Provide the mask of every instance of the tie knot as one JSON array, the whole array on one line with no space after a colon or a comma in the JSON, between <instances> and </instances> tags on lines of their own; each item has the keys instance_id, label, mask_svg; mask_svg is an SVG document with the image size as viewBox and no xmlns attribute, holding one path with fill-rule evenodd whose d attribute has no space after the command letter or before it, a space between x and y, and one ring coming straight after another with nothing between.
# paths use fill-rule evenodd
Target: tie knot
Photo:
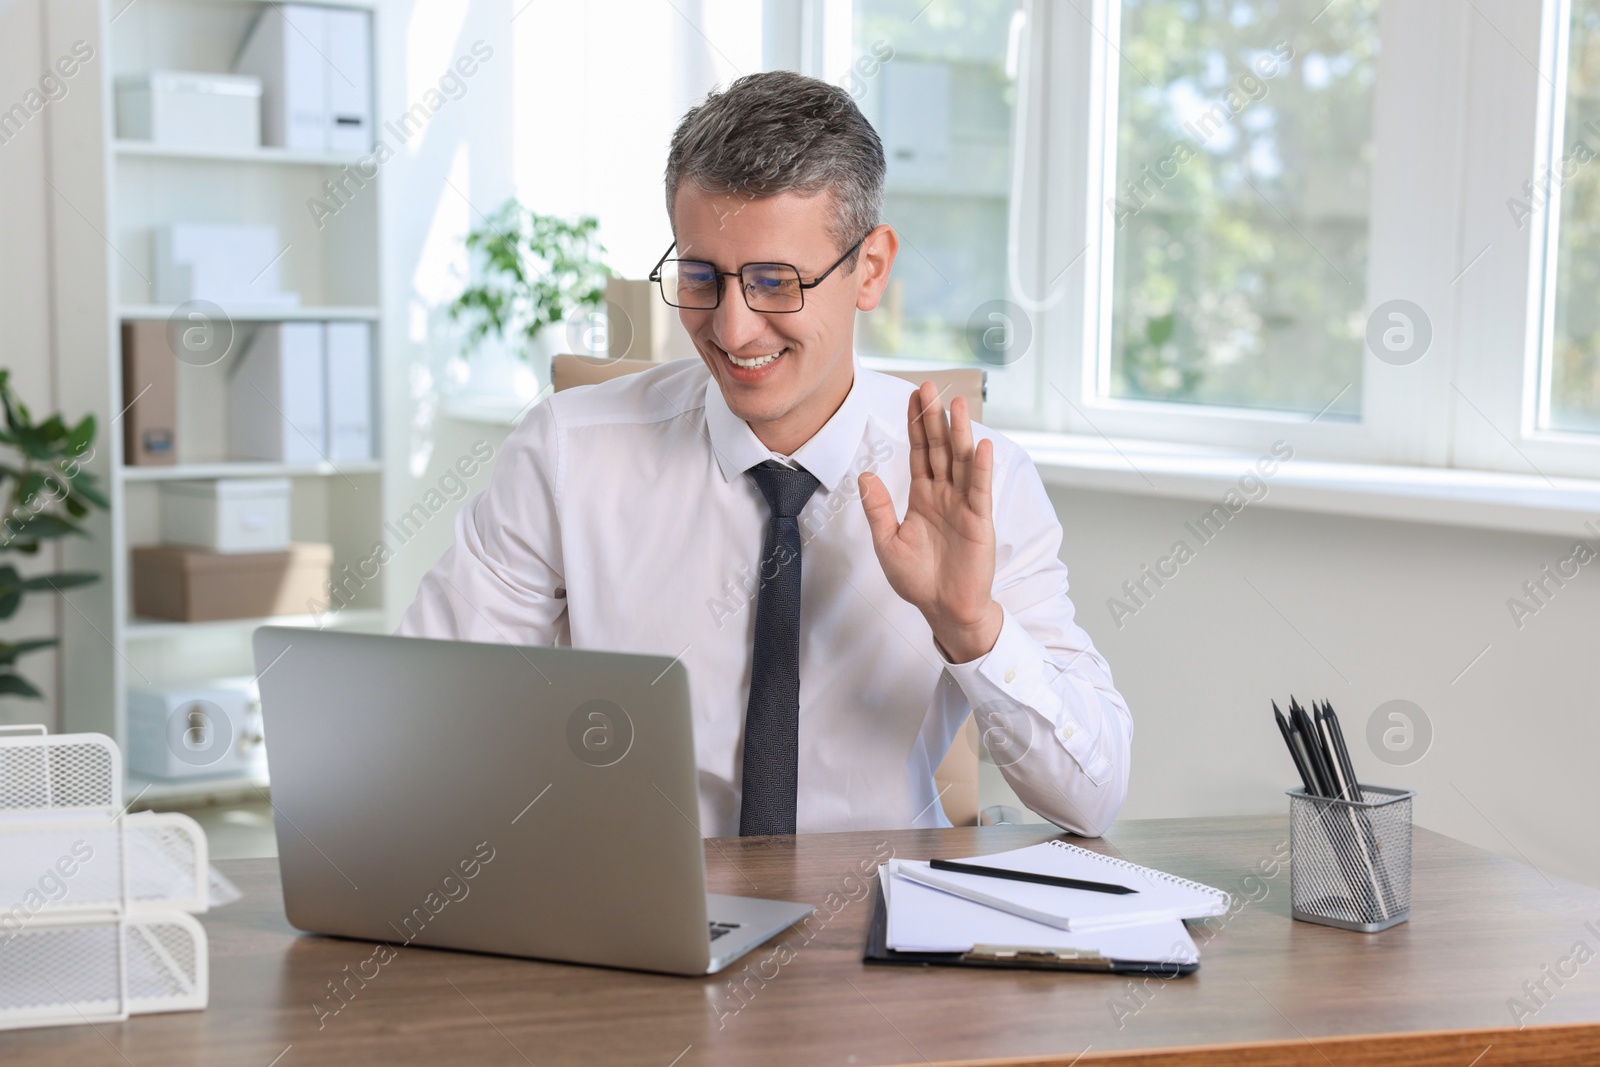
<instances>
[{"instance_id":1,"label":"tie knot","mask_svg":"<svg viewBox=\"0 0 1600 1067\"><path fill-rule=\"evenodd\" d=\"M755 482L767 501L773 517L778 518L796 518L820 483L811 473L801 468L790 468L774 461L766 461L751 468L746 472Z\"/></svg>"}]
</instances>

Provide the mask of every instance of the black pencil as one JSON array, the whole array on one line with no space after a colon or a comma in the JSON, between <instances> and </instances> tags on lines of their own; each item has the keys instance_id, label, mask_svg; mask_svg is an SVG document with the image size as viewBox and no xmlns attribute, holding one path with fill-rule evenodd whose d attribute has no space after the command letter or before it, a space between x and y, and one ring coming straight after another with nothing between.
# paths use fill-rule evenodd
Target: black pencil
<instances>
[{"instance_id":1,"label":"black pencil","mask_svg":"<svg viewBox=\"0 0 1600 1067\"><path fill-rule=\"evenodd\" d=\"M930 869L974 875L1111 894L1137 894L1137 890L1122 885L997 868L939 859L930 860Z\"/></svg>"},{"instance_id":2,"label":"black pencil","mask_svg":"<svg viewBox=\"0 0 1600 1067\"><path fill-rule=\"evenodd\" d=\"M1295 743L1290 725L1281 711L1273 700L1272 705L1274 714L1281 733L1307 793L1315 793L1316 789L1310 770Z\"/></svg>"}]
</instances>

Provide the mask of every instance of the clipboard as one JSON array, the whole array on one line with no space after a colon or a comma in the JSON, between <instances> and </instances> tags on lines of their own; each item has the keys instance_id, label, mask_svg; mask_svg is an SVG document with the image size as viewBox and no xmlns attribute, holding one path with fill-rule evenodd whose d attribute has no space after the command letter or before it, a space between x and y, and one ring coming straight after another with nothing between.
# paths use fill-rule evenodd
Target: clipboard
<instances>
[{"instance_id":1,"label":"clipboard","mask_svg":"<svg viewBox=\"0 0 1600 1067\"><path fill-rule=\"evenodd\" d=\"M1023 946L977 945L969 952L907 952L887 948L888 914L882 886L874 885L874 905L863 954L865 964L927 966L960 966L990 968L1082 972L1122 975L1145 975L1166 978L1184 977L1198 970L1199 963L1128 961L1105 958L1097 953L1070 953L1032 949Z\"/></svg>"}]
</instances>

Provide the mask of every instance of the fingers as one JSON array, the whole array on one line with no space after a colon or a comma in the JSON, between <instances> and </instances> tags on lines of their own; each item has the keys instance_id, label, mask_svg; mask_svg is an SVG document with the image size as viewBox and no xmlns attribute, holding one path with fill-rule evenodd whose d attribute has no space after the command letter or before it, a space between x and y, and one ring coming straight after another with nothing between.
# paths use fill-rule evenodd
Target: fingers
<instances>
[{"instance_id":1,"label":"fingers","mask_svg":"<svg viewBox=\"0 0 1600 1067\"><path fill-rule=\"evenodd\" d=\"M898 524L891 495L884 484L875 474L864 472L858 478L860 496L874 546L881 546L892 540L898 531Z\"/></svg>"},{"instance_id":2,"label":"fingers","mask_svg":"<svg viewBox=\"0 0 1600 1067\"><path fill-rule=\"evenodd\" d=\"M970 486L967 492L967 502L976 514L988 517L992 515L993 441L986 438L978 443L973 459Z\"/></svg>"},{"instance_id":3,"label":"fingers","mask_svg":"<svg viewBox=\"0 0 1600 1067\"><path fill-rule=\"evenodd\" d=\"M964 397L958 396L952 402L950 412L950 443L952 455L951 480L956 490L965 493L971 484L973 461L973 437L970 418Z\"/></svg>"},{"instance_id":4,"label":"fingers","mask_svg":"<svg viewBox=\"0 0 1600 1067\"><path fill-rule=\"evenodd\" d=\"M923 408L920 389L910 395L908 409L908 435L911 449L910 460L912 481L932 479L933 473L929 458L929 442L922 417Z\"/></svg>"},{"instance_id":5,"label":"fingers","mask_svg":"<svg viewBox=\"0 0 1600 1067\"><path fill-rule=\"evenodd\" d=\"M936 483L949 481L951 477L951 455L949 429L944 410L937 391L931 382L923 382L915 395L921 408L921 420L928 444L927 459L932 478Z\"/></svg>"}]
</instances>

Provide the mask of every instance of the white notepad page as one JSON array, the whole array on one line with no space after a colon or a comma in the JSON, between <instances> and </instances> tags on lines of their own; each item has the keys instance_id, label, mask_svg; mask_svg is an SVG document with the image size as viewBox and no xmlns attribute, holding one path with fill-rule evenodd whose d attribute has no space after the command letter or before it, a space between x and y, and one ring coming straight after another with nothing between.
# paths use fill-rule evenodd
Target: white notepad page
<instances>
[{"instance_id":1,"label":"white notepad page","mask_svg":"<svg viewBox=\"0 0 1600 1067\"><path fill-rule=\"evenodd\" d=\"M926 861L898 861L895 874L1023 918L1073 932L1167 920L1199 918L1225 914L1231 901L1226 892L1056 840L1018 850L960 860L969 864L1123 885L1138 892L1131 894L1112 894L931 869Z\"/></svg>"},{"instance_id":2,"label":"white notepad page","mask_svg":"<svg viewBox=\"0 0 1600 1067\"><path fill-rule=\"evenodd\" d=\"M900 952L965 952L980 944L1018 946L1048 950L1092 951L1121 962L1190 964L1198 962L1198 950L1182 921L1174 920L1074 933L1009 914L894 875L898 860L879 868L888 914L887 947Z\"/></svg>"}]
</instances>

